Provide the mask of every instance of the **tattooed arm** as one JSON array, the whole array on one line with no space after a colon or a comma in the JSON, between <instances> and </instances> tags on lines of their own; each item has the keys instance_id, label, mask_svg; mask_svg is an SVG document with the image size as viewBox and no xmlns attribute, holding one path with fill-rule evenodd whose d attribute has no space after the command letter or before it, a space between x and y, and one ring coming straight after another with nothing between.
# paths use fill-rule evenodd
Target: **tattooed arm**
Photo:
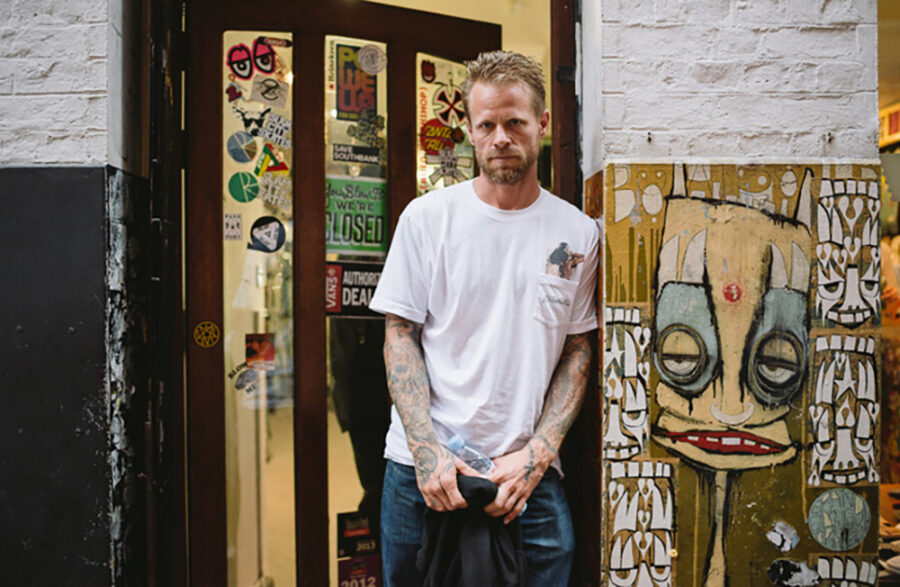
<instances>
[{"instance_id":1,"label":"tattooed arm","mask_svg":"<svg viewBox=\"0 0 900 587\"><path fill-rule=\"evenodd\" d=\"M568 336L550 383L541 416L534 434L524 448L494 459L495 469L489 478L500 487L495 501L484 508L487 513L496 517L505 516L504 523L508 523L521 513L527 500L556 456L564 438L580 410L589 376L596 330Z\"/></svg>"},{"instance_id":2,"label":"tattooed arm","mask_svg":"<svg viewBox=\"0 0 900 587\"><path fill-rule=\"evenodd\" d=\"M478 475L439 442L435 434L430 414L430 386L420 339L423 326L393 314L387 314L384 354L389 392L403 424L406 433L408 446L413 456L418 486L428 506L437 511L448 511L468 506L458 490L456 479L457 471L470 475Z\"/></svg>"}]
</instances>

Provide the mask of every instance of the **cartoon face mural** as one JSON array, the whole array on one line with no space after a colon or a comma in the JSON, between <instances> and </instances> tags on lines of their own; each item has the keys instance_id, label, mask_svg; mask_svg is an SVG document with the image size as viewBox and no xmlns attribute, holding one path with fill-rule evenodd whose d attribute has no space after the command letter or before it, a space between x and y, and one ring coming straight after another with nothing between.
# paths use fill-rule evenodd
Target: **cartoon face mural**
<instances>
[{"instance_id":1,"label":"cartoon face mural","mask_svg":"<svg viewBox=\"0 0 900 587\"><path fill-rule=\"evenodd\" d=\"M879 355L877 206L869 201L878 172L875 162L805 163L611 162L604 171L604 326L602 440L604 514L602 585L722 587L749 584L872 584L878 529L868 514L878 510Z\"/></svg>"},{"instance_id":2,"label":"cartoon face mural","mask_svg":"<svg viewBox=\"0 0 900 587\"><path fill-rule=\"evenodd\" d=\"M879 212L881 207L878 182L849 179L832 180L822 179L817 216L818 227L816 309L824 318L843 326L856 327L874 315L880 315L880 272L881 258L879 232Z\"/></svg>"},{"instance_id":3,"label":"cartoon face mural","mask_svg":"<svg viewBox=\"0 0 900 587\"><path fill-rule=\"evenodd\" d=\"M879 482L879 476L876 443L880 407L877 402L876 387L877 387L874 337L862 337L833 335L817 337L815 353L815 396L809 412L813 445L810 457L809 485L817 486L824 482L848 485L864 480L874 483Z\"/></svg>"},{"instance_id":4,"label":"cartoon face mural","mask_svg":"<svg viewBox=\"0 0 900 587\"><path fill-rule=\"evenodd\" d=\"M640 309L606 308L605 321L606 347L603 355L604 365L604 412L603 453L605 458L612 460L626 460L642 452L649 437L649 409L648 388L650 368L649 355L650 329L641 325Z\"/></svg>"},{"instance_id":5,"label":"cartoon face mural","mask_svg":"<svg viewBox=\"0 0 900 587\"><path fill-rule=\"evenodd\" d=\"M774 219L759 209L687 198L669 198L657 275L657 294L653 342L653 361L661 379L655 391L660 413L653 432L654 439L667 449L697 464L720 470L740 470L780 464L796 455L796 439L791 439L785 419L791 403L801 393L806 371L809 326L806 302L810 269L807 254L811 244L807 213L800 212L795 219ZM766 236L745 239L735 247L734 234ZM802 195L797 210L810 203Z\"/></svg>"}]
</instances>

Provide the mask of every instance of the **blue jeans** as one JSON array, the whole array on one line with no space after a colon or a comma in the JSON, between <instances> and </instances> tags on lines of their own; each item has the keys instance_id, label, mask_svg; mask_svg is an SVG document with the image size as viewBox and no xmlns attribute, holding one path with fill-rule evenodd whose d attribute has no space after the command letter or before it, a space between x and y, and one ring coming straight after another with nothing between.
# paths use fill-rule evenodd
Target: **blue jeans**
<instances>
[{"instance_id":1,"label":"blue jeans","mask_svg":"<svg viewBox=\"0 0 900 587\"><path fill-rule=\"evenodd\" d=\"M526 510L520 517L525 554L528 564L528 583L534 587L567 587L574 552L574 536L570 512L559 477L555 470L549 468L528 500ZM414 468L387 460L381 509L381 537L382 567L385 587L420 587L424 579L415 566L416 554L420 546L425 503L416 483Z\"/></svg>"}]
</instances>

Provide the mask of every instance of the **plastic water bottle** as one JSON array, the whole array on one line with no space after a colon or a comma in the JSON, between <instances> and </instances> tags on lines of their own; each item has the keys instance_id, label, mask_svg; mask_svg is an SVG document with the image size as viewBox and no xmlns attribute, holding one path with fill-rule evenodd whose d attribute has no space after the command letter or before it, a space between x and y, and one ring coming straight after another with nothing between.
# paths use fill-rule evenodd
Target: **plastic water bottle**
<instances>
[{"instance_id":1,"label":"plastic water bottle","mask_svg":"<svg viewBox=\"0 0 900 587\"><path fill-rule=\"evenodd\" d=\"M459 434L455 434L448 440L448 448L470 467L483 475L487 475L493 470L493 463L490 458L485 455L480 451L468 445L463 437Z\"/></svg>"}]
</instances>

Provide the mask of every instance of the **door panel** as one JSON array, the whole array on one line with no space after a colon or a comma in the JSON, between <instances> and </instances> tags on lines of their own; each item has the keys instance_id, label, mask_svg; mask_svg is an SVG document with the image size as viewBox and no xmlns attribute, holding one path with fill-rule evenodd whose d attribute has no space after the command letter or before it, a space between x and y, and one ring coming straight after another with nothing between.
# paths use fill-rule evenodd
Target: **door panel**
<instances>
[{"instance_id":1,"label":"door panel","mask_svg":"<svg viewBox=\"0 0 900 587\"><path fill-rule=\"evenodd\" d=\"M467 76L467 68L464 64L425 53L416 53L416 107L415 112L417 124L416 147L416 167L417 193L421 195L431 190L449 186L474 177L476 166L474 148L471 143L464 122L465 118L461 87Z\"/></svg>"},{"instance_id":2,"label":"door panel","mask_svg":"<svg viewBox=\"0 0 900 587\"><path fill-rule=\"evenodd\" d=\"M284 31L224 31L223 36L222 98L223 232L223 306L222 331L224 386L227 549L229 586L248 585L261 578L281 585L295 583L293 414L294 410L294 341L293 266L294 252L293 199L293 35Z\"/></svg>"},{"instance_id":3,"label":"door panel","mask_svg":"<svg viewBox=\"0 0 900 587\"><path fill-rule=\"evenodd\" d=\"M186 75L186 119L188 158L186 170L186 218L187 316L190 335L187 381L190 576L193 585L248 585L270 576L276 584L323 585L328 583L328 497L327 431L328 405L325 284L327 175L335 178L333 187L347 187L348 178L370 184L386 179L387 200L381 230L388 233L402 209L416 193L416 52L459 61L500 46L500 27L374 4L356 3L269 2L264 9L250 2L199 0L188 5L189 66ZM386 54L376 101L384 110L385 164L373 175L351 165L334 170L334 146L326 155L324 135L333 107L326 105L328 35L366 40ZM372 154L370 137L341 135L343 156L362 158ZM340 256L354 260L378 260L383 253L351 242ZM376 52L369 66L375 68L382 57ZM291 132L282 131L286 120L292 120Z\"/></svg>"}]
</instances>

